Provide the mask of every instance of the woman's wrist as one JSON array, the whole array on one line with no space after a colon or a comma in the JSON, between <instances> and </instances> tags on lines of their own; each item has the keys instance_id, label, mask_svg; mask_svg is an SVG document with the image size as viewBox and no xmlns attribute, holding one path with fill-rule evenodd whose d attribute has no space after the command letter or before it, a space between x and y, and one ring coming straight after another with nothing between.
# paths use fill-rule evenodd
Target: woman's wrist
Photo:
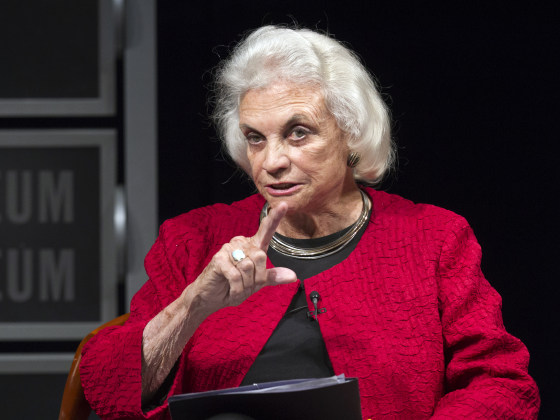
<instances>
[{"instance_id":1,"label":"woman's wrist","mask_svg":"<svg viewBox=\"0 0 560 420\"><path fill-rule=\"evenodd\" d=\"M199 284L195 281L185 288L181 296L183 305L186 310L187 316L190 321L198 324L202 323L205 319L217 310L213 308L203 299L202 294L199 288Z\"/></svg>"}]
</instances>

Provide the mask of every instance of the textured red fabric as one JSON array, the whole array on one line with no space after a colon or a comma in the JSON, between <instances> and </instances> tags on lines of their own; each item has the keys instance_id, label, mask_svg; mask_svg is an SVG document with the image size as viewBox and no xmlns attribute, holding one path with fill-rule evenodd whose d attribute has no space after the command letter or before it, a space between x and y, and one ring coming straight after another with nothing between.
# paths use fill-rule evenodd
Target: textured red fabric
<instances>
[{"instance_id":1,"label":"textured red fabric","mask_svg":"<svg viewBox=\"0 0 560 420\"><path fill-rule=\"evenodd\" d=\"M467 222L453 213L430 205L415 204L400 197L367 189L373 200L372 218L357 247L345 261L305 281L307 292L318 290L328 311L319 317L320 326L335 373L359 378L363 419L493 419L536 419L540 401L537 387L527 372L529 356L524 344L504 330L501 315L501 298L485 279L480 270L480 248ZM99 333L84 349L81 367L82 382L88 401L102 418L169 418L166 404L146 414L141 411L141 353L142 331L147 322L181 293L185 286L194 281L220 246L236 235L250 236L256 232L264 199L257 195L228 206L219 204L195 210L164 223L156 242L146 258L145 264L149 279L132 300L130 318L126 325ZM185 347L170 395L238 386L254 360L283 315L296 291L297 284L264 288L239 306L220 310L205 320Z\"/></svg>"}]
</instances>

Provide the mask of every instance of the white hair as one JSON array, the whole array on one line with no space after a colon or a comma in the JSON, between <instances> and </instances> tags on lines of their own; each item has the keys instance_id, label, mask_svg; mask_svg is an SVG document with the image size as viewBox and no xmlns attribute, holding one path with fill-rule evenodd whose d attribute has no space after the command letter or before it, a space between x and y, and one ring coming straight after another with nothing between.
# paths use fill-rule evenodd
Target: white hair
<instances>
[{"instance_id":1,"label":"white hair","mask_svg":"<svg viewBox=\"0 0 560 420\"><path fill-rule=\"evenodd\" d=\"M217 70L214 88L214 107L213 117L220 136L230 157L249 174L250 168L246 153L247 144L239 127L239 108L242 98L249 90L263 88L278 80L303 85L316 85L321 89L327 109L332 113L340 129L348 134L348 145L350 152L357 152L361 159L354 169L354 179L372 185L378 183L394 162L395 154L390 131L390 118L387 108L378 91L372 77L354 53L335 39L308 29L293 29L275 26L264 26L252 32L235 47L230 57L222 62Z\"/></svg>"}]
</instances>

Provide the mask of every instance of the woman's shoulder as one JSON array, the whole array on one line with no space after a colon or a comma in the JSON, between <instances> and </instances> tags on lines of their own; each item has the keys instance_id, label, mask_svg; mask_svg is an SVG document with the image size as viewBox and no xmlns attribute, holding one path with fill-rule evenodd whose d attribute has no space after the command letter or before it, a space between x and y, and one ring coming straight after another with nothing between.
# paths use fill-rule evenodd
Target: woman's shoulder
<instances>
[{"instance_id":1,"label":"woman's shoulder","mask_svg":"<svg viewBox=\"0 0 560 420\"><path fill-rule=\"evenodd\" d=\"M435 205L423 203L417 203L398 195L367 188L366 190L371 196L373 203L373 218L379 223L387 223L392 224L397 223L403 226L409 225L417 227L436 226L440 228L446 225L460 225L467 226L468 224L464 217L454 212Z\"/></svg>"}]
</instances>

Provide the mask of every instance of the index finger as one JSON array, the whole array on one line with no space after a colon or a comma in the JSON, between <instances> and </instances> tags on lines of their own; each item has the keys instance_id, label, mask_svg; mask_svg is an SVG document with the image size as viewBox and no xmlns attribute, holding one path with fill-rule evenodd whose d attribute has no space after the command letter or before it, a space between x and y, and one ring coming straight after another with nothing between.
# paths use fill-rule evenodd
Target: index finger
<instances>
[{"instance_id":1,"label":"index finger","mask_svg":"<svg viewBox=\"0 0 560 420\"><path fill-rule=\"evenodd\" d=\"M271 240L281 220L285 215L288 209L288 205L284 202L282 202L269 211L267 216L262 221L257 232L252 238L256 246L265 251L266 251Z\"/></svg>"}]
</instances>

